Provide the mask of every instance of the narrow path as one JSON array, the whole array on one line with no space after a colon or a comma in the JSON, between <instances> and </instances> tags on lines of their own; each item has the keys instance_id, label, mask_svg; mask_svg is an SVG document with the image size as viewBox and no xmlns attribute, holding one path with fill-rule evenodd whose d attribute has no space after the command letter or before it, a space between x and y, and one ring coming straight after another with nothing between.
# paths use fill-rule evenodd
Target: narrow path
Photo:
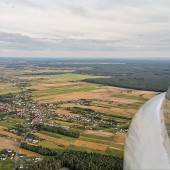
<instances>
[{"instance_id":1,"label":"narrow path","mask_svg":"<svg viewBox=\"0 0 170 170\"><path fill-rule=\"evenodd\" d=\"M13 170L16 170L17 166L18 159L19 157L18 158L19 152L19 151L21 144L23 140L23 138L18 145L16 152L15 158L14 161L14 166Z\"/></svg>"},{"instance_id":2,"label":"narrow path","mask_svg":"<svg viewBox=\"0 0 170 170\"><path fill-rule=\"evenodd\" d=\"M14 161L14 165L15 165L13 169L14 170L16 170L19 156L18 157L19 153L19 150L22 143L30 132L32 130L30 129L21 140L19 144L18 145L16 152L15 158Z\"/></svg>"}]
</instances>

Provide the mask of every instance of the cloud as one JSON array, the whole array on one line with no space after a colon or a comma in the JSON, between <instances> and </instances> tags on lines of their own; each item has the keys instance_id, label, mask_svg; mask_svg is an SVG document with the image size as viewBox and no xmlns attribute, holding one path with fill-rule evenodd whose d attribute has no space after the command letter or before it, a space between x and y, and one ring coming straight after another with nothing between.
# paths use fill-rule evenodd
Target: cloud
<instances>
[{"instance_id":1,"label":"cloud","mask_svg":"<svg viewBox=\"0 0 170 170\"><path fill-rule=\"evenodd\" d=\"M20 34L14 34L10 33L0 32L0 44L1 44L0 48L2 49L4 48L9 49L26 50L38 50L43 48L45 44L41 40L37 39L27 36Z\"/></svg>"},{"instance_id":2,"label":"cloud","mask_svg":"<svg viewBox=\"0 0 170 170\"><path fill-rule=\"evenodd\" d=\"M127 40L121 40L123 41L117 40L106 40L86 39L82 40L84 39L79 40L75 39L66 39L60 38L56 39L42 38L35 38L28 36L27 36L20 34L8 33L4 32L0 32L0 44L1 44L0 48L2 49L4 48L9 49L28 50L34 51L37 50L97 50L101 51L106 50L115 50L116 44L120 43Z\"/></svg>"},{"instance_id":3,"label":"cloud","mask_svg":"<svg viewBox=\"0 0 170 170\"><path fill-rule=\"evenodd\" d=\"M40 6L33 2L29 0L1 0L1 3L4 3L8 6L14 8L18 6L24 6L37 8L40 7Z\"/></svg>"},{"instance_id":4,"label":"cloud","mask_svg":"<svg viewBox=\"0 0 170 170\"><path fill-rule=\"evenodd\" d=\"M157 51L166 51L166 56L170 56L170 46L168 42L170 35L170 0L97 0L73 0L75 1L66 0L0 0L0 21L1 25L0 30L0 49L6 51L13 49L17 55L17 51L26 51L33 52L41 50L46 50L54 52L63 51L63 53L70 53L74 54L76 50L81 51L80 55L86 51L95 51L97 56L100 52L106 53L108 52L116 56L118 52L121 55L132 55L130 51L134 51L140 55L143 53L145 56L148 51L152 51L152 55L157 55Z\"/></svg>"}]
</instances>

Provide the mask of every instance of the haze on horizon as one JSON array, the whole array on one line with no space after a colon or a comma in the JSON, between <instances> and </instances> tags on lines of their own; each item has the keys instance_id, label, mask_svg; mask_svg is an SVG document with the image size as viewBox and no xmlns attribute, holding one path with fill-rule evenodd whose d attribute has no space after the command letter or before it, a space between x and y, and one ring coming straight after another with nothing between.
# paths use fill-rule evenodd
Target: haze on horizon
<instances>
[{"instance_id":1,"label":"haze on horizon","mask_svg":"<svg viewBox=\"0 0 170 170\"><path fill-rule=\"evenodd\" d=\"M170 0L85 0L47 0L0 0L0 57L19 56L28 56L32 57L36 56L57 57L112 57L130 57L135 58L139 57L160 58L170 58Z\"/></svg>"}]
</instances>

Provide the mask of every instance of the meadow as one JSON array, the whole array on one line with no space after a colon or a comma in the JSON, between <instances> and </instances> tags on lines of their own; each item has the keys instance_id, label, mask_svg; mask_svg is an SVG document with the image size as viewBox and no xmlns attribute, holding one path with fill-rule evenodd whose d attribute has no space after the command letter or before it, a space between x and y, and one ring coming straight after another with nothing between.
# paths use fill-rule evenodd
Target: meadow
<instances>
[{"instance_id":1,"label":"meadow","mask_svg":"<svg viewBox=\"0 0 170 170\"><path fill-rule=\"evenodd\" d=\"M8 161L10 160L6 161L0 161L0 170L11 170L12 169L14 165L13 161Z\"/></svg>"}]
</instances>

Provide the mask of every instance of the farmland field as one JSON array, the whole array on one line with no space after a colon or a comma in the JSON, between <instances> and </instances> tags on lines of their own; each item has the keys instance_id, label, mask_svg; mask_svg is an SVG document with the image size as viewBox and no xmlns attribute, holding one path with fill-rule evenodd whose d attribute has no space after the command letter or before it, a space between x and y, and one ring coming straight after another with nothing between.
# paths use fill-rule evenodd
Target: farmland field
<instances>
[{"instance_id":1,"label":"farmland field","mask_svg":"<svg viewBox=\"0 0 170 170\"><path fill-rule=\"evenodd\" d=\"M76 140L74 143L75 146L80 146L81 147L93 149L97 150L106 151L108 147L108 145L102 144L91 142L80 140Z\"/></svg>"},{"instance_id":2,"label":"farmland field","mask_svg":"<svg viewBox=\"0 0 170 170\"><path fill-rule=\"evenodd\" d=\"M62 64L40 63L31 62L22 66L18 63L15 65L8 63L1 68L5 76L1 77L2 81L0 84L0 134L1 142L0 149L10 149L15 151L21 141L21 146L18 153L22 156L18 161L19 165L24 165L26 160L25 156L37 163L36 157L50 158L57 154L61 155L65 152L70 153L74 152L79 153L98 153L102 155L107 155L115 157L123 158L124 148L126 136L132 119L140 107L147 101L159 93L165 86L159 87L154 91L148 91L152 87L149 85L143 88L137 83L143 78L136 79L135 67L131 66L132 67L134 83L127 81L127 88L123 88L122 82L126 81L127 77L124 72L126 69L126 64L121 65L113 64L88 64L66 63ZM6 168L7 169L13 165L10 160ZM0 167L3 167L5 164L1 162ZM145 77L148 78L149 74ZM117 71L115 68L119 68Z\"/></svg>"},{"instance_id":3,"label":"farmland field","mask_svg":"<svg viewBox=\"0 0 170 170\"><path fill-rule=\"evenodd\" d=\"M7 138L0 137L0 143L1 141L0 150L7 149L16 150L17 146L17 142L14 141L10 139L5 139Z\"/></svg>"},{"instance_id":4,"label":"farmland field","mask_svg":"<svg viewBox=\"0 0 170 170\"><path fill-rule=\"evenodd\" d=\"M9 83L0 83L0 95L10 93L16 93L20 91L19 88L13 86L13 84Z\"/></svg>"},{"instance_id":5,"label":"farmland field","mask_svg":"<svg viewBox=\"0 0 170 170\"><path fill-rule=\"evenodd\" d=\"M57 150L82 150L93 151L108 154L117 155L122 157L125 139L125 136L121 135L121 133L117 133L119 128L114 128L110 126L104 128L98 125L94 126L80 120L82 115L81 113L82 109L90 109L95 112L101 114L101 118L104 120L112 120L118 122L122 126L129 126L129 121L134 115L141 105L150 98L156 94L155 92L145 91L132 90L115 87L104 86L91 83L82 82L82 80L87 79L93 79L97 77L95 76L84 75L71 73L62 74L54 75L31 75L22 75L21 79L33 79L32 84L25 88L32 90L31 94L33 98L37 101L42 104L59 103L54 107L50 110L53 114L54 118L51 122L74 129L78 128L80 132L80 136L78 140L61 135L50 132L45 131L41 131L35 135L44 140L39 142L39 145L52 149ZM75 112L68 109L76 107L81 111L79 112Z\"/></svg>"},{"instance_id":6,"label":"farmland field","mask_svg":"<svg viewBox=\"0 0 170 170\"><path fill-rule=\"evenodd\" d=\"M19 140L21 140L21 137L12 133L2 130L0 130L0 134L3 135L13 138Z\"/></svg>"},{"instance_id":7,"label":"farmland field","mask_svg":"<svg viewBox=\"0 0 170 170\"><path fill-rule=\"evenodd\" d=\"M43 139L47 141L57 145L60 146L60 145L69 146L69 144L70 142L66 140L62 139L60 139L46 135L38 133L35 134L38 136L38 137ZM48 147L47 145L46 147Z\"/></svg>"},{"instance_id":8,"label":"farmland field","mask_svg":"<svg viewBox=\"0 0 170 170\"><path fill-rule=\"evenodd\" d=\"M35 100L40 104L46 104L54 106L48 110L52 113L52 119L48 123L54 123L74 130L77 129L80 133L79 140L62 135L42 130L34 134L41 140L36 145L48 148L54 150L84 150L114 155L121 156L122 158L126 132L120 133L120 129L124 130L128 128L131 119L142 104L150 98L157 94L156 92L147 91L131 90L123 88L106 86L90 83L82 82L82 80L88 79L103 78L99 76L76 74L73 71L65 70L64 75L62 70L58 70L56 75L50 75L51 71L46 69L46 73L38 70L33 72L26 71L23 75L22 73L20 79L29 81L28 86L26 83L26 88L29 92L34 100ZM15 127L17 123L25 123L26 119L16 118L12 118L9 122L5 123L1 120L0 125L9 128ZM99 115L101 122L96 119L96 123L91 123L83 120L82 116L92 121L90 115L91 113ZM102 123L103 121L110 122L114 122L120 126L111 125ZM21 152L26 153L25 149L20 151ZM28 155L32 155L30 152ZM15 136L16 140L17 136Z\"/></svg>"},{"instance_id":9,"label":"farmland field","mask_svg":"<svg viewBox=\"0 0 170 170\"><path fill-rule=\"evenodd\" d=\"M29 157L41 157L41 155L34 152L29 151L24 149L20 149L19 152L19 154L25 154Z\"/></svg>"},{"instance_id":10,"label":"farmland field","mask_svg":"<svg viewBox=\"0 0 170 170\"><path fill-rule=\"evenodd\" d=\"M13 167L14 166L13 161L0 161L0 170L11 170Z\"/></svg>"}]
</instances>

